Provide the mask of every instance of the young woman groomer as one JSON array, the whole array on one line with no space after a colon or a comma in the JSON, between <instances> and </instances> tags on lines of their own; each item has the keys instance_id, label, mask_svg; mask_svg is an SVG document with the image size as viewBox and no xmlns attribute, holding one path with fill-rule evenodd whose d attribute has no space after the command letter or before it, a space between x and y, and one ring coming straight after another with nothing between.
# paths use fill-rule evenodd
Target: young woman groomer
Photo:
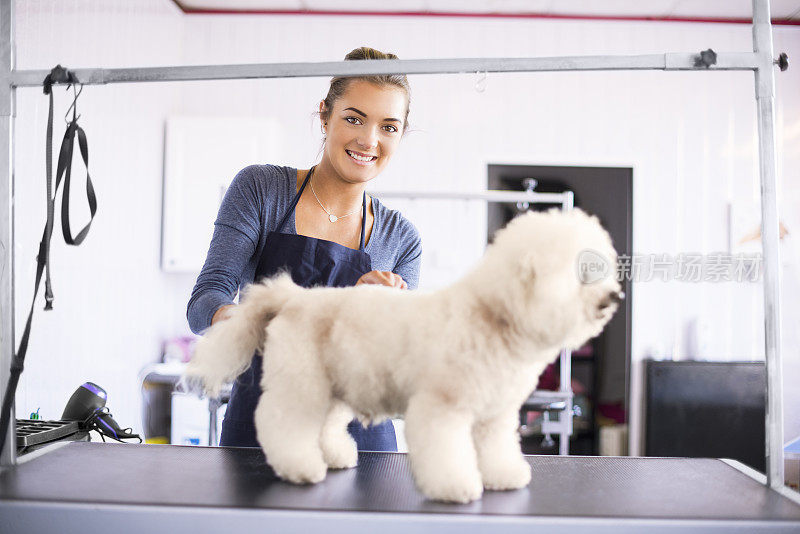
<instances>
[{"instance_id":1,"label":"young woman groomer","mask_svg":"<svg viewBox=\"0 0 800 534\"><path fill-rule=\"evenodd\" d=\"M307 287L322 285L332 287L372 284L414 289L418 282L421 248L418 232L400 213L389 209L365 193L366 185L386 167L406 130L411 90L405 75L374 76L333 78L326 98L318 105L325 145L320 163L307 170L271 165L252 165L239 172L231 184L220 207L207 258L188 303L187 316L192 331L199 334L215 322L226 318L240 287L287 269L297 284ZM261 357L256 355L248 369L235 381L223 424L220 445L259 447L252 418L260 395ZM391 420L365 429L355 420L348 427L360 450L397 451L396 439ZM345 60L398 59L395 55L364 47L349 52Z\"/></svg>"}]
</instances>

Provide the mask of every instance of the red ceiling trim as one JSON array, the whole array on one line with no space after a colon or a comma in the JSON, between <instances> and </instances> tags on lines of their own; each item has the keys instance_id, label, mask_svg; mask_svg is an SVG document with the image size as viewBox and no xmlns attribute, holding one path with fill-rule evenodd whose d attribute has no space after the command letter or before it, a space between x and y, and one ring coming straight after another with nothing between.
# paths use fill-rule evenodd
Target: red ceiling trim
<instances>
[{"instance_id":1,"label":"red ceiling trim","mask_svg":"<svg viewBox=\"0 0 800 534\"><path fill-rule=\"evenodd\" d=\"M237 9L212 9L184 7L179 0L172 0L186 15L304 15L327 16L350 16L419 17L488 18L536 19L567 20L618 21L673 22L710 23L739 24L752 24L752 19L742 18L724 18L702 17L695 18L683 17L612 16L540 14L536 13L498 13L411 11L364 11L322 10L259 10ZM772 25L800 26L800 20L782 19L772 19Z\"/></svg>"}]
</instances>

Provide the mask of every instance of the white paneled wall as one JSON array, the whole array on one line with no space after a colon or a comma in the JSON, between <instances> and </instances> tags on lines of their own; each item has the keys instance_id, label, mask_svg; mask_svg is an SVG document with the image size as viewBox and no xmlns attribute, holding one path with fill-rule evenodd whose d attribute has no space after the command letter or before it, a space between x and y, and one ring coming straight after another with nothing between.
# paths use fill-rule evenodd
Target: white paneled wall
<instances>
[{"instance_id":1,"label":"white paneled wall","mask_svg":"<svg viewBox=\"0 0 800 534\"><path fill-rule=\"evenodd\" d=\"M736 215L758 210L754 81L751 73L597 72L593 73L489 74L483 92L476 90L477 75L412 75L411 130L388 170L375 182L374 189L481 190L485 186L488 163L633 167L635 253L728 252L728 205ZM111 406L125 425L138 420L137 370L158 357L161 339L186 332L184 313L193 277L161 273L158 267L164 120L170 115L265 117L281 123L285 156L278 163L306 168L317 161L321 137L314 112L327 90L327 79L286 79L92 87L85 89L81 107L92 150L92 168L101 208L87 244L73 251L55 240L53 256L56 310L37 314L28 365L17 399L20 414L42 405L54 417L73 388L90 378L109 389ZM353 47L368 45L398 54L402 58L540 56L750 50L750 26L712 24L374 17L181 15L168 0L124 2L94 0L82 2L18 2L17 44L19 68L49 68L58 62L71 66L126 66L339 60ZM632 395L641 395L641 360L647 357L763 359L762 305L759 285L704 284L652 281L634 285ZM43 148L46 102L39 90L19 90L17 164L17 326L27 311L44 211ZM486 209L478 203L393 201L419 227L424 239L422 287L437 288L464 271L479 257L485 244ZM800 69L777 74L781 210L790 232L800 233L795 213L800 197ZM800 432L800 359L796 333L784 342L787 438ZM800 58L800 30L792 27L775 28L775 49ZM797 331L796 293L784 299L785 332ZM635 451L641 414L635 400L631 423ZM797 291L798 265L784 275Z\"/></svg>"}]
</instances>

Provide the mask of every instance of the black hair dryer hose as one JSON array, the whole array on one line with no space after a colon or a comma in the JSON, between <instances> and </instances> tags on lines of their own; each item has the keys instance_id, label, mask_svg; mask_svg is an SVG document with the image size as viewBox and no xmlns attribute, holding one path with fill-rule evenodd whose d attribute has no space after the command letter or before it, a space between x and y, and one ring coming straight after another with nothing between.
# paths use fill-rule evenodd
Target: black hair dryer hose
<instances>
[{"instance_id":1,"label":"black hair dryer hose","mask_svg":"<svg viewBox=\"0 0 800 534\"><path fill-rule=\"evenodd\" d=\"M89 430L94 430L100 433L101 437L106 436L116 440L131 439L141 439L138 434L132 433L130 428L122 430L106 408L107 394L103 388L91 382L86 382L77 389L70 398L62 415L62 420L80 421Z\"/></svg>"}]
</instances>

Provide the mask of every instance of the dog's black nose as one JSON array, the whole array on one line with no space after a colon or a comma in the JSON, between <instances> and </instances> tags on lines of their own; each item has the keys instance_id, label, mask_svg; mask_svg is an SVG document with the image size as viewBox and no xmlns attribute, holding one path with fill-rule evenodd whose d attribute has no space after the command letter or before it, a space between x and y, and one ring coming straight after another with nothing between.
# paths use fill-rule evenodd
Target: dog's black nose
<instances>
[{"instance_id":1,"label":"dog's black nose","mask_svg":"<svg viewBox=\"0 0 800 534\"><path fill-rule=\"evenodd\" d=\"M604 309L608 307L613 304L619 304L625 297L624 292L621 291L617 292L613 292L609 294L601 301L599 305L600 309Z\"/></svg>"}]
</instances>

